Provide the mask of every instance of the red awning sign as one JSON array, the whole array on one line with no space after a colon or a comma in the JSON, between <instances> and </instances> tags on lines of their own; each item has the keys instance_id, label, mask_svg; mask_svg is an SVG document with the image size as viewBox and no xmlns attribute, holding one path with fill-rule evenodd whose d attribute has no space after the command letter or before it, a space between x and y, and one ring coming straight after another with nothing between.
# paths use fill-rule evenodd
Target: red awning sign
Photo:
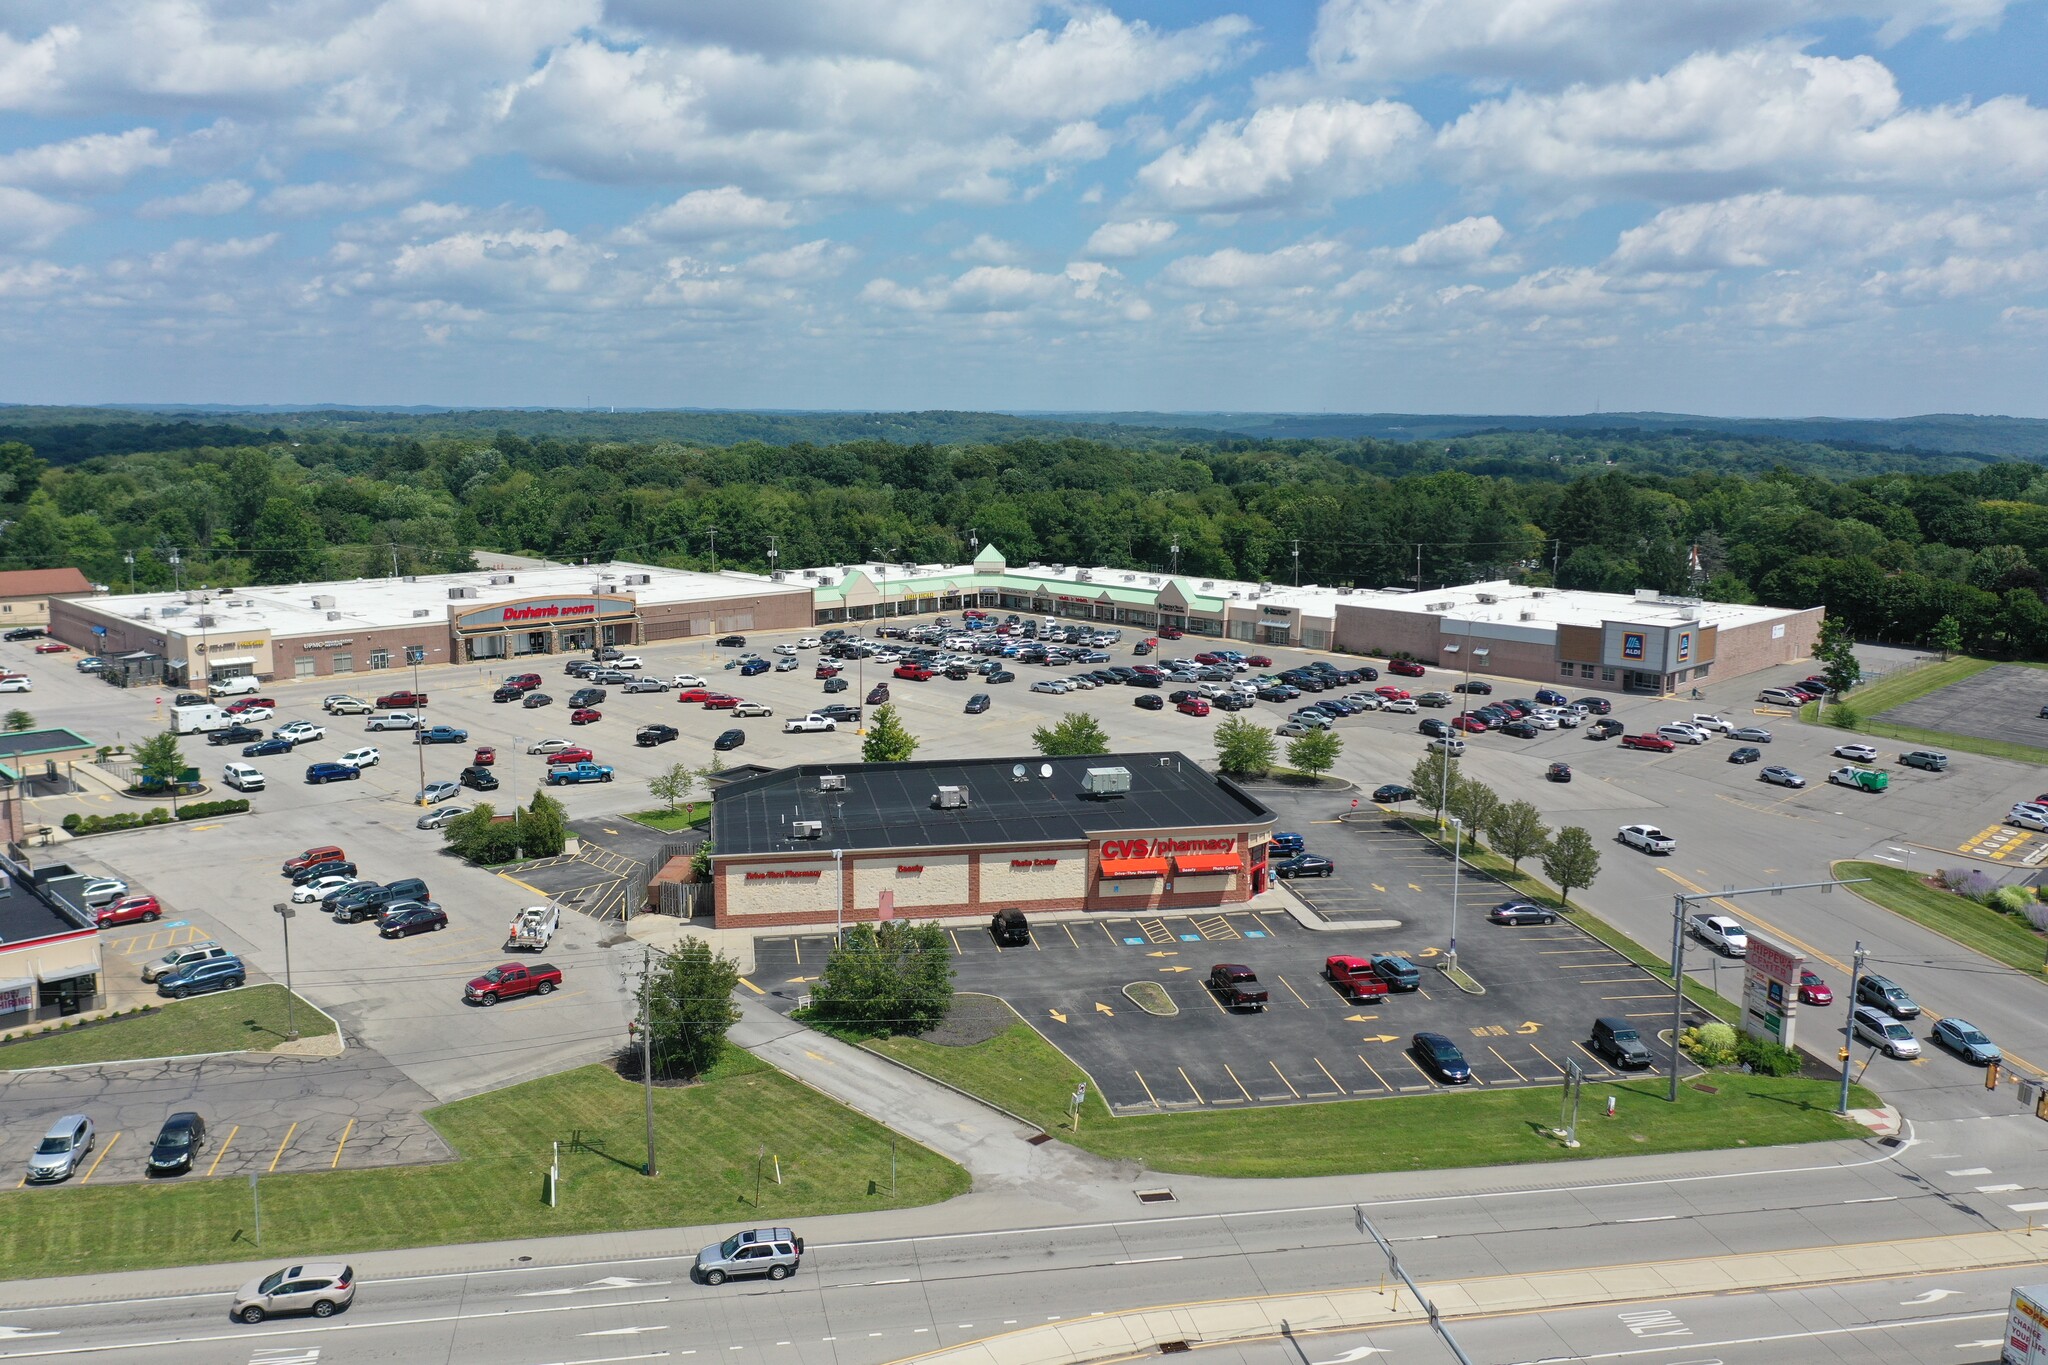
<instances>
[{"instance_id":1,"label":"red awning sign","mask_svg":"<svg viewBox=\"0 0 2048 1365\"><path fill-rule=\"evenodd\" d=\"M1105 878L1121 878L1164 877L1167 870L1166 860L1162 858L1105 859L1100 862L1101 875Z\"/></svg>"},{"instance_id":2,"label":"red awning sign","mask_svg":"<svg viewBox=\"0 0 2048 1365\"><path fill-rule=\"evenodd\" d=\"M1181 854L1174 856L1173 861L1176 875L1208 875L1237 872L1240 865L1235 854Z\"/></svg>"}]
</instances>

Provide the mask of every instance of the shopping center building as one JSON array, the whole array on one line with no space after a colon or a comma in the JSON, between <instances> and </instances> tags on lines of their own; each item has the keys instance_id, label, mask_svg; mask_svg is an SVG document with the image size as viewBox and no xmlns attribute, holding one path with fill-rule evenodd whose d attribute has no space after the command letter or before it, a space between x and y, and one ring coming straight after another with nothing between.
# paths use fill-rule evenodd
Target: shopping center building
<instances>
[{"instance_id":1,"label":"shopping center building","mask_svg":"<svg viewBox=\"0 0 2048 1365\"><path fill-rule=\"evenodd\" d=\"M108 660L119 681L181 684L246 674L272 679L348 676L405 666L414 650L421 664L506 662L615 645L623 648L722 633L807 627L814 613L809 587L748 575L701 573L620 562L597 565L523 565L502 570L259 587L51 600L51 635Z\"/></svg>"},{"instance_id":2,"label":"shopping center building","mask_svg":"<svg viewBox=\"0 0 2048 1365\"><path fill-rule=\"evenodd\" d=\"M805 764L734 781L715 791L711 821L715 924L719 928L835 924L903 917L984 916L1011 906L1033 911L1091 910L1123 913L1210 907L1247 900L1265 888L1274 814L1252 795L1177 752L1088 757L923 761L876 764Z\"/></svg>"}]
</instances>

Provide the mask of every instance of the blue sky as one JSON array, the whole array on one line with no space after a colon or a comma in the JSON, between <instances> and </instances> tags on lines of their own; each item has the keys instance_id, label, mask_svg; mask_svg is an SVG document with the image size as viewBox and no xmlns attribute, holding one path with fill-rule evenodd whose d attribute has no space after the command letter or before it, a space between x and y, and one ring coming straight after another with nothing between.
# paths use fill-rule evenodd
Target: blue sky
<instances>
[{"instance_id":1,"label":"blue sky","mask_svg":"<svg viewBox=\"0 0 2048 1365\"><path fill-rule=\"evenodd\" d=\"M1538 412L1643 409L1766 415L1988 412L2047 417L2048 0L1375 0L1071 3L980 0L0 0L0 402L205 401L776 407Z\"/></svg>"}]
</instances>

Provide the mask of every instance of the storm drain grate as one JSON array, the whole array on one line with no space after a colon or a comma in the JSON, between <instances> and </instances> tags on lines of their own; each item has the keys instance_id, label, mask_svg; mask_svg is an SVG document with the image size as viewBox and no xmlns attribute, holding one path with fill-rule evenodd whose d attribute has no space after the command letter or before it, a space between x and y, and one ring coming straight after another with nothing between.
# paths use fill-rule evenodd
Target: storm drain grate
<instances>
[{"instance_id":1,"label":"storm drain grate","mask_svg":"<svg viewBox=\"0 0 2048 1365\"><path fill-rule=\"evenodd\" d=\"M1170 1202L1175 1202L1175 1196L1170 1189L1160 1189L1136 1191L1136 1197L1141 1203L1152 1204Z\"/></svg>"},{"instance_id":2,"label":"storm drain grate","mask_svg":"<svg viewBox=\"0 0 2048 1365\"><path fill-rule=\"evenodd\" d=\"M1050 1134L1043 1132L1039 1132L1026 1139L1028 1145L1041 1145L1052 1140Z\"/></svg>"},{"instance_id":3,"label":"storm drain grate","mask_svg":"<svg viewBox=\"0 0 2048 1365\"><path fill-rule=\"evenodd\" d=\"M1190 1343L1183 1339L1159 1342L1158 1349L1161 1354L1184 1353L1190 1351Z\"/></svg>"}]
</instances>

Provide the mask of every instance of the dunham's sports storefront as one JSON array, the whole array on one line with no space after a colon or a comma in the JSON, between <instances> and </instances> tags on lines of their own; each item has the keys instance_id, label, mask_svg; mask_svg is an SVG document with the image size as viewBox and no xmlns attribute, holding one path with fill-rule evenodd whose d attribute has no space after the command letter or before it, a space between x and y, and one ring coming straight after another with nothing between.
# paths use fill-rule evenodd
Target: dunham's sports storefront
<instances>
[{"instance_id":1,"label":"dunham's sports storefront","mask_svg":"<svg viewBox=\"0 0 2048 1365\"><path fill-rule=\"evenodd\" d=\"M531 655L587 653L601 645L630 646L640 642L640 613L636 599L628 596L581 595L534 598L452 613L453 632L465 661L502 660Z\"/></svg>"},{"instance_id":2,"label":"dunham's sports storefront","mask_svg":"<svg viewBox=\"0 0 2048 1365\"><path fill-rule=\"evenodd\" d=\"M1266 888L1271 821L1255 826L1135 833L1126 829L1076 842L937 848L898 848L714 857L714 924L720 928L841 923L882 919L986 916L1009 906L1039 912L1082 910L1124 913L1201 908L1243 902Z\"/></svg>"}]
</instances>

